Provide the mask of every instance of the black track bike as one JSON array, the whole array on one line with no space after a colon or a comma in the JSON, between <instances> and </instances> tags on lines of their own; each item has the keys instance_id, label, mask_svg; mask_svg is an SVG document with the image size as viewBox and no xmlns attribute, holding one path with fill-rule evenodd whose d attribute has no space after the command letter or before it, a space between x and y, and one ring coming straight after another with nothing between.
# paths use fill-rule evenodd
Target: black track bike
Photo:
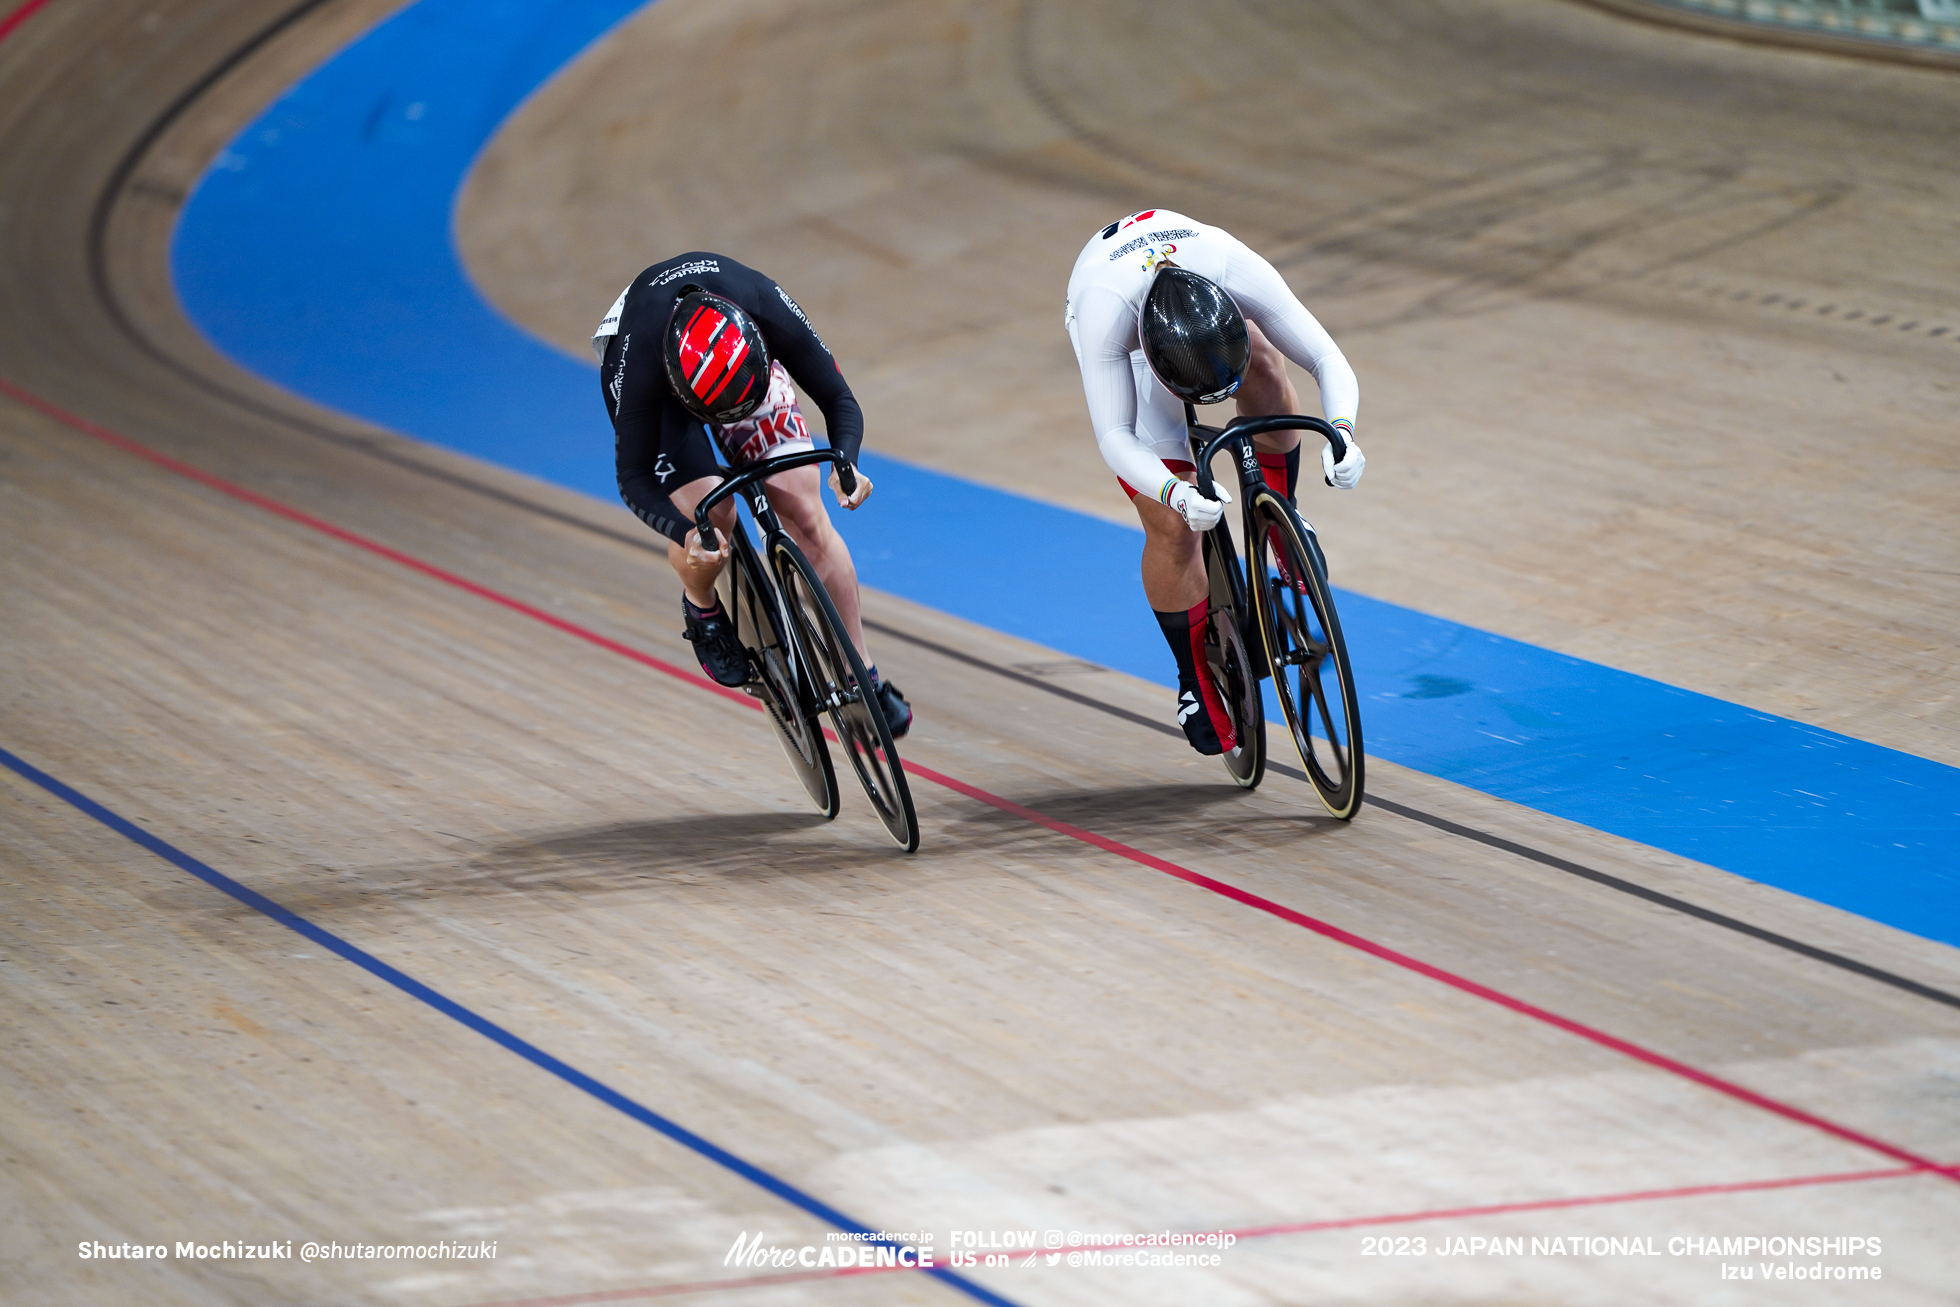
<instances>
[{"instance_id":1,"label":"black track bike","mask_svg":"<svg viewBox=\"0 0 1960 1307\"><path fill-rule=\"evenodd\" d=\"M1330 442L1338 462L1347 449L1341 433L1325 421L1296 414L1235 420L1223 429L1198 425L1194 408L1185 406L1199 489L1209 498L1217 498L1209 463L1222 450L1230 450L1238 474L1242 546L1235 546L1227 520L1207 531L1202 545L1211 593L1205 647L1209 668L1234 725L1237 747L1224 753L1224 765L1240 787L1258 786L1267 763L1264 704L1260 683L1269 677L1314 791L1332 816L1351 820L1362 802L1364 757L1358 699L1319 541L1294 506L1267 486L1252 440L1258 434L1293 429L1317 432Z\"/></svg>"},{"instance_id":2,"label":"black track bike","mask_svg":"<svg viewBox=\"0 0 1960 1307\"><path fill-rule=\"evenodd\" d=\"M805 555L786 532L767 501L762 485L771 475L818 463L834 463L846 494L854 492L857 479L850 463L834 450L819 449L729 468L727 478L697 505L696 524L704 548L713 552L720 544L708 513L723 501L740 495L761 533L761 548L752 543L738 515L731 537L730 561L722 576L723 596L749 660L749 681L741 688L763 702L789 761L818 811L830 819L840 811L840 794L819 717L826 714L886 832L908 853L918 849L919 829L903 767L865 665L846 634L835 605Z\"/></svg>"}]
</instances>

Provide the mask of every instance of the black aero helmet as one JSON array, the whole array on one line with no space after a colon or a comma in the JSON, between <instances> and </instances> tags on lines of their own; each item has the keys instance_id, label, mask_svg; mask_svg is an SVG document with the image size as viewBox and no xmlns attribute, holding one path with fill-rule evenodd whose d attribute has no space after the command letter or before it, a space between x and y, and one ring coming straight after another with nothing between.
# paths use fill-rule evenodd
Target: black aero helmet
<instances>
[{"instance_id":1,"label":"black aero helmet","mask_svg":"<svg viewBox=\"0 0 1960 1307\"><path fill-rule=\"evenodd\" d=\"M1202 276L1170 263L1158 267L1139 313L1139 340L1146 362L1166 391L1189 404L1212 404L1231 396L1242 383L1251 355L1246 321L1235 302L1222 288Z\"/></svg>"},{"instance_id":2,"label":"black aero helmet","mask_svg":"<svg viewBox=\"0 0 1960 1307\"><path fill-rule=\"evenodd\" d=\"M663 353L669 384L684 407L701 421L724 425L741 421L752 415L765 399L769 390L771 361L759 327L738 305L692 285L683 287L667 326Z\"/></svg>"}]
</instances>

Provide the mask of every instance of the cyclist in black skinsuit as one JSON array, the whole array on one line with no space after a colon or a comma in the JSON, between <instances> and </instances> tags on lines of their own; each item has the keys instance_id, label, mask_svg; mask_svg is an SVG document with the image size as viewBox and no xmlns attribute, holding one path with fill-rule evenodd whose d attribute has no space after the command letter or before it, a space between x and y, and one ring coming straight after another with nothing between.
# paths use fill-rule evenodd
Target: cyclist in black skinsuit
<instances>
[{"instance_id":1,"label":"cyclist in black skinsuit","mask_svg":"<svg viewBox=\"0 0 1960 1307\"><path fill-rule=\"evenodd\" d=\"M693 523L694 507L721 479L710 441L717 436L730 463L808 450L814 444L789 382L798 384L823 412L829 444L855 463L863 435L863 415L833 357L797 303L772 280L724 255L697 250L647 267L624 291L593 337L604 397L615 430L617 475L621 496L638 517L669 539L669 559L683 583L687 635L708 674L721 684L740 685L747 677L745 657L713 588L729 552L725 537L718 553L703 550ZM690 413L673 391L664 354L670 319L685 290L697 289L732 304L757 327L772 361L766 401L747 419L714 429ZM816 569L872 677L894 737L908 730L912 711L896 688L880 679L864 644L855 566L820 501L821 480L815 466L788 471L765 483L771 505ZM871 492L872 481L859 469L855 494L844 496L834 468L829 481L841 505L854 511ZM735 505L724 502L713 514L718 527L733 527Z\"/></svg>"}]
</instances>

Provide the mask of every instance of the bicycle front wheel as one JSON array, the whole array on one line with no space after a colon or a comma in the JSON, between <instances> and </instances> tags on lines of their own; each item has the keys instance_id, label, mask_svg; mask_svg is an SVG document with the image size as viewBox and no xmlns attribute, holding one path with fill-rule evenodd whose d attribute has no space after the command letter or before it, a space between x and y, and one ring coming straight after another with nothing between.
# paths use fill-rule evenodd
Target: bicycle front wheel
<instances>
[{"instance_id":1,"label":"bicycle front wheel","mask_svg":"<svg viewBox=\"0 0 1960 1307\"><path fill-rule=\"evenodd\" d=\"M1364 756L1358 698L1340 625L1313 534L1290 504L1269 492L1258 492L1252 511L1253 538L1248 543L1250 581L1276 694L1313 788L1330 814L1344 821L1353 818L1362 801Z\"/></svg>"},{"instance_id":2,"label":"bicycle front wheel","mask_svg":"<svg viewBox=\"0 0 1960 1307\"><path fill-rule=\"evenodd\" d=\"M807 559L792 541L778 538L771 557L789 609L807 653L818 707L826 710L870 802L891 838L908 853L918 849L919 829L903 767L861 658L845 633L835 606Z\"/></svg>"},{"instance_id":3,"label":"bicycle front wheel","mask_svg":"<svg viewBox=\"0 0 1960 1307\"><path fill-rule=\"evenodd\" d=\"M748 688L766 708L785 755L817 810L828 819L836 816L842 803L833 767L816 715L812 675L788 635L789 621L779 591L751 571L761 566L744 539L730 570L733 612L738 637L751 652L752 678Z\"/></svg>"}]
</instances>

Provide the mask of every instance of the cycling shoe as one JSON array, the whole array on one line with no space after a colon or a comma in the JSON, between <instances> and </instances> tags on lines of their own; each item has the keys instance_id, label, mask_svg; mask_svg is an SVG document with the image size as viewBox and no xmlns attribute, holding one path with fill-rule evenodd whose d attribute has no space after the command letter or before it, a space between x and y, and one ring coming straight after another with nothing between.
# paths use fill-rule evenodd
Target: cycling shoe
<instances>
[{"instance_id":1,"label":"cycling shoe","mask_svg":"<svg viewBox=\"0 0 1960 1307\"><path fill-rule=\"evenodd\" d=\"M1208 711L1196 689L1185 689L1180 692L1177 707L1177 718L1192 748L1203 756L1218 756L1224 752Z\"/></svg>"},{"instance_id":2,"label":"cycling shoe","mask_svg":"<svg viewBox=\"0 0 1960 1307\"><path fill-rule=\"evenodd\" d=\"M904 696L891 682L881 680L877 683L876 696L892 736L896 739L905 736L912 722L913 712Z\"/></svg>"},{"instance_id":3,"label":"cycling shoe","mask_svg":"<svg viewBox=\"0 0 1960 1307\"><path fill-rule=\"evenodd\" d=\"M705 615L684 599L685 630L683 638L692 643L703 670L715 681L726 687L740 687L749 680L748 655L738 639L725 609L719 606Z\"/></svg>"}]
</instances>

